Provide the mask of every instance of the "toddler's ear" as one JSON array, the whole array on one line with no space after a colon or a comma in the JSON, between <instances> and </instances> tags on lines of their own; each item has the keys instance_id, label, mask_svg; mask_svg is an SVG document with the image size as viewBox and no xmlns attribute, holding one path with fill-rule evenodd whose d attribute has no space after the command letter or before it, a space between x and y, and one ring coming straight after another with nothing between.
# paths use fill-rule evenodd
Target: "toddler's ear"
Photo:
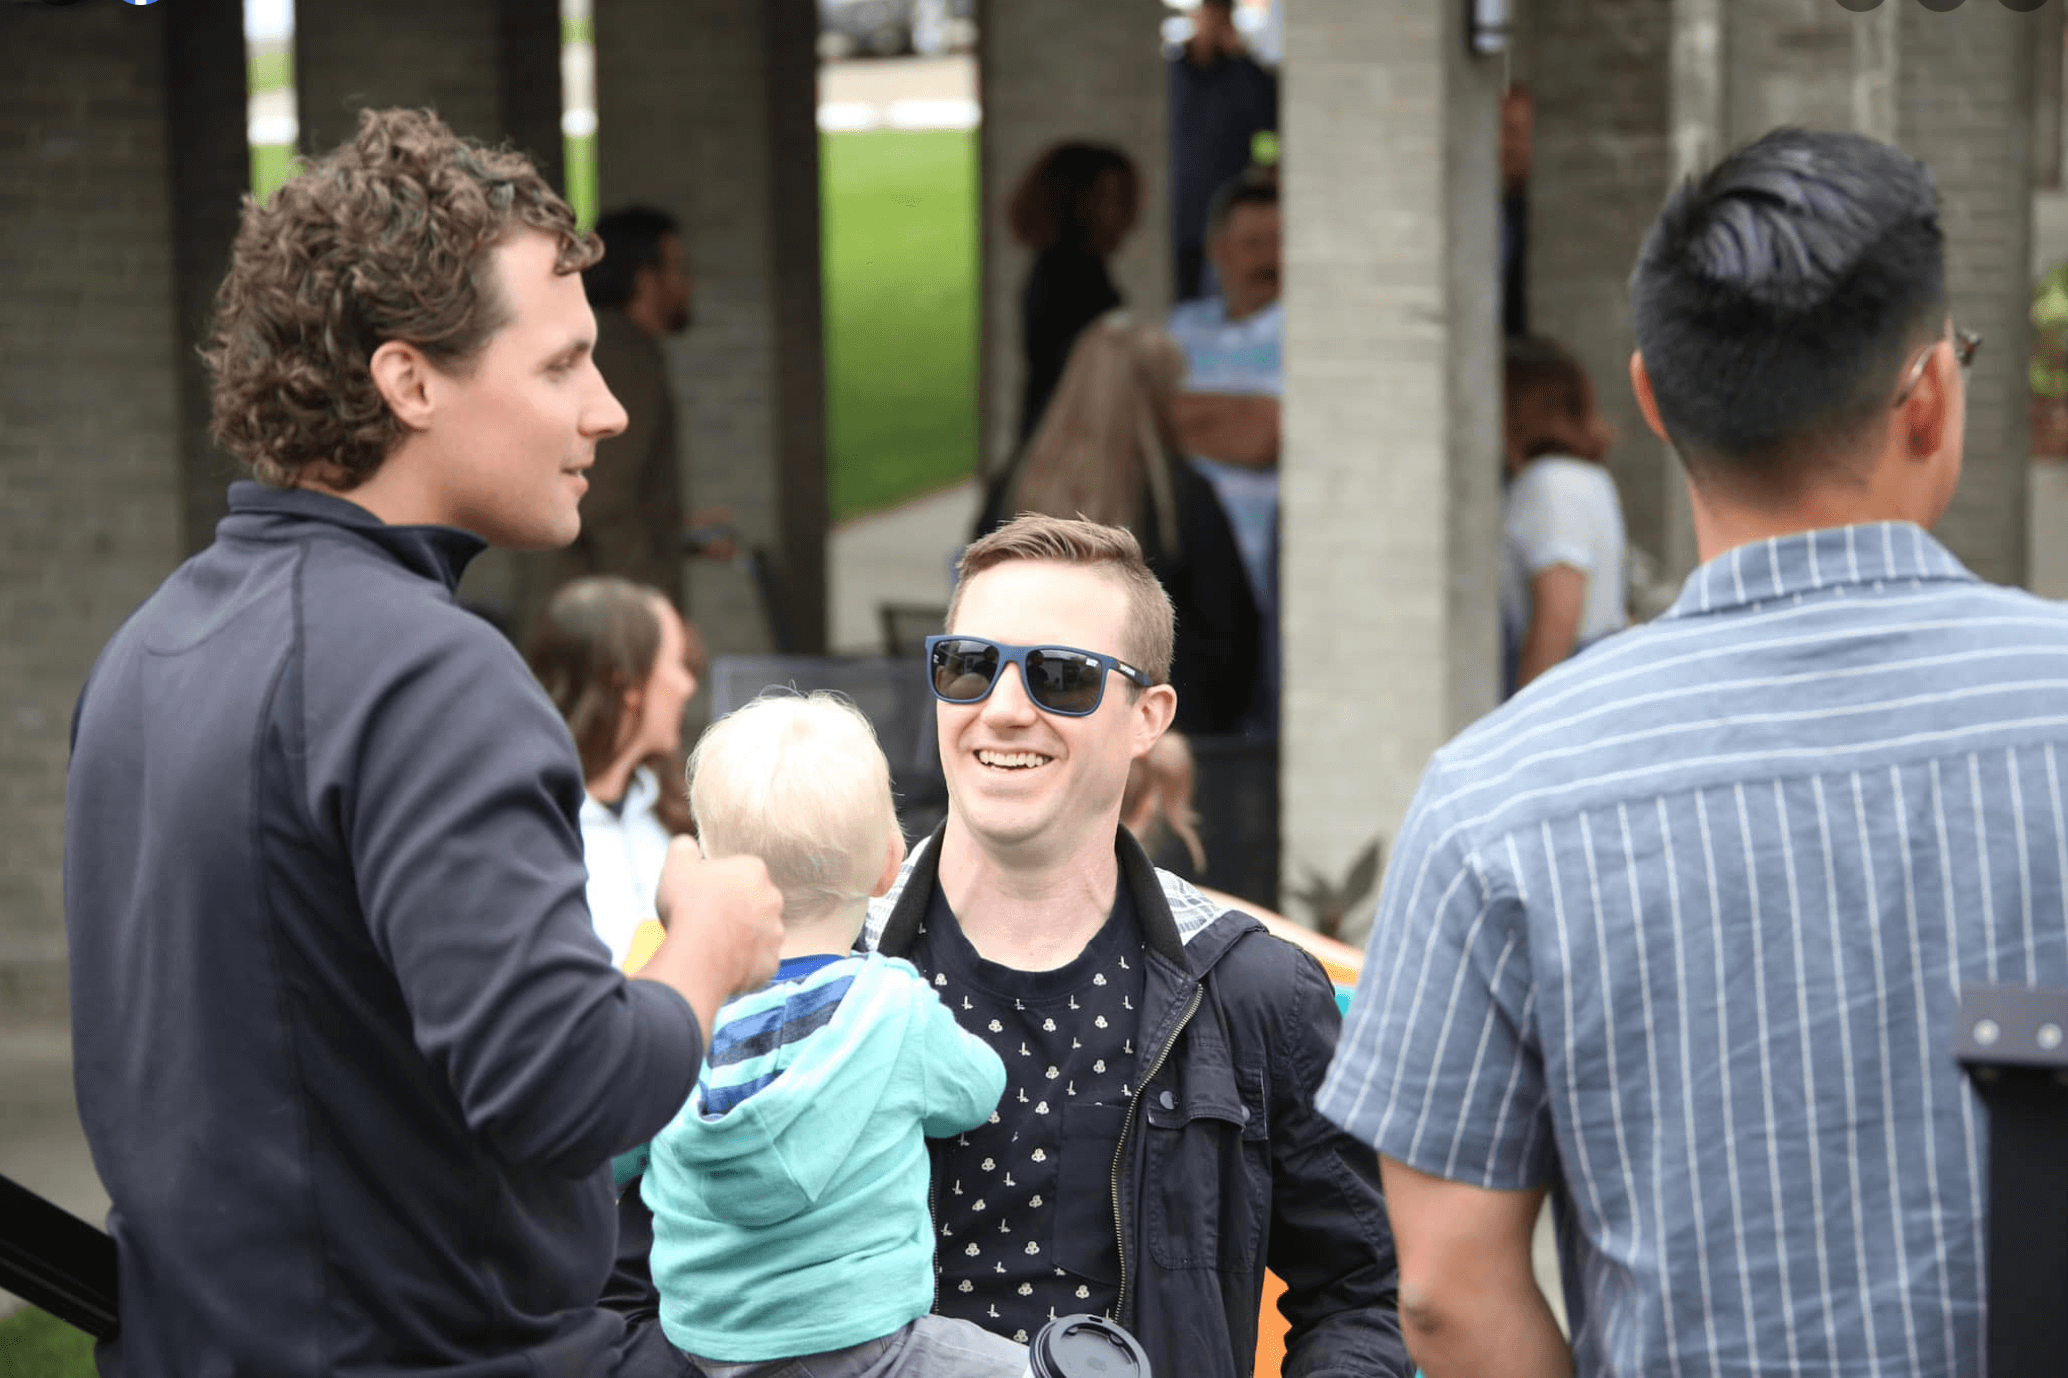
<instances>
[{"instance_id":1,"label":"toddler's ear","mask_svg":"<svg viewBox=\"0 0 2068 1378\"><path fill-rule=\"evenodd\" d=\"M904 860L906 851L905 843L901 835L894 831L887 840L885 852L885 865L877 883L871 892L871 898L885 896L895 883Z\"/></svg>"}]
</instances>

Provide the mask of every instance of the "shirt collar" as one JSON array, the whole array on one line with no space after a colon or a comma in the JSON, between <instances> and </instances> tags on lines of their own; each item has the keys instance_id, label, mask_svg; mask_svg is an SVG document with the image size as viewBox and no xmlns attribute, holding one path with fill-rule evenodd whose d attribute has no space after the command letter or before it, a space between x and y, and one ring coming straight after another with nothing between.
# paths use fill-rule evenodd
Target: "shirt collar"
<instances>
[{"instance_id":1,"label":"shirt collar","mask_svg":"<svg viewBox=\"0 0 2068 1378\"><path fill-rule=\"evenodd\" d=\"M469 531L438 525L389 525L360 505L341 497L300 488L277 488L246 480L233 483L228 493L230 514L222 524L225 533L250 537L289 536L301 523L316 522L353 530L413 573L442 582L449 592L455 591L469 562L487 548L487 542Z\"/></svg>"},{"instance_id":2,"label":"shirt collar","mask_svg":"<svg viewBox=\"0 0 2068 1378\"><path fill-rule=\"evenodd\" d=\"M1734 548L1695 569L1665 618L1691 617L1791 597L1823 589L1917 580L1980 582L1943 545L1916 524L1892 521L1828 528L1775 537Z\"/></svg>"}]
</instances>

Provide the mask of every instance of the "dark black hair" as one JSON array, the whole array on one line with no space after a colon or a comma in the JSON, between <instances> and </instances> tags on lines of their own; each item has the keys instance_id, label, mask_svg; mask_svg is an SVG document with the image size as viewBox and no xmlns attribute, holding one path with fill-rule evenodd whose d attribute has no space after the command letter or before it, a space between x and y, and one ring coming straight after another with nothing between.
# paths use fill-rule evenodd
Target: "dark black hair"
<instances>
[{"instance_id":1,"label":"dark black hair","mask_svg":"<svg viewBox=\"0 0 2068 1378\"><path fill-rule=\"evenodd\" d=\"M1223 230L1237 208L1247 204L1277 206L1281 203L1277 180L1267 169L1251 168L1224 183L1215 191L1208 208L1206 232L1209 242Z\"/></svg>"},{"instance_id":2,"label":"dark black hair","mask_svg":"<svg viewBox=\"0 0 2068 1378\"><path fill-rule=\"evenodd\" d=\"M663 239L669 235L679 235L679 222L666 212L647 206L630 206L604 214L595 225L595 233L604 245L604 257L583 273L583 285L592 307L623 307L635 294L639 269L661 263Z\"/></svg>"},{"instance_id":3,"label":"dark black hair","mask_svg":"<svg viewBox=\"0 0 2068 1378\"><path fill-rule=\"evenodd\" d=\"M1760 490L1792 485L1808 475L1803 465L1843 462L1853 436L1891 402L1905 356L1942 331L1946 307L1945 274L1935 184L1927 167L1900 150L1856 134L1782 128L1744 146L1670 196L1642 246L1631 281L1635 334L1663 424L1694 478L1729 477Z\"/></svg>"}]
</instances>

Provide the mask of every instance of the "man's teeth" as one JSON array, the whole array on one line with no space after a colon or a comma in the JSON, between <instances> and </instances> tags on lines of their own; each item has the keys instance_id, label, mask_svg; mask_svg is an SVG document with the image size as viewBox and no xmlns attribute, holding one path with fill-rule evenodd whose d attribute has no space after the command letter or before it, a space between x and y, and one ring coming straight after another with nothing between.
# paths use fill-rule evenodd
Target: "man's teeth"
<instances>
[{"instance_id":1,"label":"man's teeth","mask_svg":"<svg viewBox=\"0 0 2068 1378\"><path fill-rule=\"evenodd\" d=\"M1011 752L979 751L977 755L980 763L990 766L1006 768L1029 768L1045 764L1051 759L1041 754L1029 752Z\"/></svg>"}]
</instances>

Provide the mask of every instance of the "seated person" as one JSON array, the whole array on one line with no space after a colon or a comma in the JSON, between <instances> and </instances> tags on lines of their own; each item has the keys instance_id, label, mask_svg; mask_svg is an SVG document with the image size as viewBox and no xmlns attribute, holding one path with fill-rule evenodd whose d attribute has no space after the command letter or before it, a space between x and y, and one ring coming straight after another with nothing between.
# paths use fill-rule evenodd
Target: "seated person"
<instances>
[{"instance_id":1,"label":"seated person","mask_svg":"<svg viewBox=\"0 0 2068 1378\"><path fill-rule=\"evenodd\" d=\"M758 855L785 898L782 961L772 985L724 1005L713 1025L706 1066L687 1106L654 1141L641 1191L654 1216L653 1270L666 1337L712 1378L776 1372L809 1355L813 1375L948 1374L1020 1378L1027 1349L963 1321L929 1314L935 1287L926 1136L954 1136L986 1122L1006 1085L1001 1059L958 1023L909 962L853 952L870 898L891 888L904 855L885 759L867 721L846 699L823 693L765 695L713 725L691 753L691 807L706 856Z\"/></svg>"},{"instance_id":2,"label":"seated person","mask_svg":"<svg viewBox=\"0 0 2068 1378\"><path fill-rule=\"evenodd\" d=\"M1229 182L1214 195L1207 227L1207 251L1222 285L1219 297L1181 303L1170 312L1167 329L1187 355L1187 388L1171 400L1174 438L1214 488L1228 515L1262 620L1256 694L1247 725L1249 735L1277 735L1279 671L1278 525L1283 339L1281 219L1276 181L1259 171Z\"/></svg>"}]
</instances>

